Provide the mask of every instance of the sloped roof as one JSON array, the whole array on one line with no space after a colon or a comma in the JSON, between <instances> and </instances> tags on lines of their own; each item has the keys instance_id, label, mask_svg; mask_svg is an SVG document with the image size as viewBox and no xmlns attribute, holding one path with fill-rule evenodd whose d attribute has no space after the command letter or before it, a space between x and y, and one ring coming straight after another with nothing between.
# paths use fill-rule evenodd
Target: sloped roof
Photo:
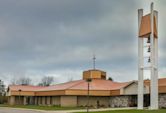
<instances>
[{"instance_id":1,"label":"sloped roof","mask_svg":"<svg viewBox=\"0 0 166 113\"><path fill-rule=\"evenodd\" d=\"M166 86L166 78L161 78L163 79L159 79L159 86Z\"/></svg>"},{"instance_id":2,"label":"sloped roof","mask_svg":"<svg viewBox=\"0 0 166 113\"><path fill-rule=\"evenodd\" d=\"M123 83L114 82L109 80L97 79L93 79L91 83L90 81L90 90L117 90L122 88L129 84L129 82ZM82 82L81 83L71 87L68 89L77 90L87 90L88 85L86 81Z\"/></svg>"},{"instance_id":3,"label":"sloped roof","mask_svg":"<svg viewBox=\"0 0 166 113\"><path fill-rule=\"evenodd\" d=\"M21 89L23 92L30 91L37 94L43 95L47 94L48 95L59 95L64 94L62 95L75 94L80 94L84 95L81 91L85 91L84 93L86 94L87 89L88 85L86 81L87 80L76 80L78 81L73 81L59 84L45 87L41 86L29 86L15 85L9 86L10 91L17 91L17 92ZM95 91L99 92L103 91L107 91L107 93L111 91L119 91L115 93L117 94L115 95L120 95L120 89L125 88L135 82L137 81L126 82L120 83L121 82L116 82L108 80L98 79L92 79L92 81L90 83L90 91ZM166 78L163 78L159 79L159 92L162 93L166 93ZM146 80L144 81L145 85L146 85L150 87L150 80ZM77 91L75 92L70 92L66 93L66 91ZM63 91L64 92L59 92L59 91ZM15 95L17 95L16 92ZM51 92L53 93L50 93Z\"/></svg>"},{"instance_id":4,"label":"sloped roof","mask_svg":"<svg viewBox=\"0 0 166 113\"><path fill-rule=\"evenodd\" d=\"M87 80L76 80L78 81L73 81L59 84L45 87L41 86L27 86L17 85L13 85L9 86L10 90L15 91L17 91L21 89L23 91L46 91L63 90L71 89L74 90L87 90L88 85L86 81ZM122 88L130 84L132 82L127 82L123 83L115 82L109 80L97 79L93 79L91 83L90 81L90 90L117 90Z\"/></svg>"},{"instance_id":5,"label":"sloped roof","mask_svg":"<svg viewBox=\"0 0 166 113\"><path fill-rule=\"evenodd\" d=\"M59 84L46 87L36 90L37 91L46 91L59 90L64 90L69 89L69 88L81 83L85 81L83 80L76 80L78 81L73 81Z\"/></svg>"},{"instance_id":6,"label":"sloped roof","mask_svg":"<svg viewBox=\"0 0 166 113\"><path fill-rule=\"evenodd\" d=\"M114 82L109 80L97 79L93 79L90 83L90 90L115 90L120 89L124 87L130 83L131 82L122 83ZM44 91L59 90L64 90L68 89L77 90L87 90L88 85L86 81L87 80L77 80L79 81L74 81L61 84L59 84L47 87L37 90L38 91Z\"/></svg>"},{"instance_id":7,"label":"sloped roof","mask_svg":"<svg viewBox=\"0 0 166 113\"><path fill-rule=\"evenodd\" d=\"M158 86L166 86L166 78L161 78L159 79L158 80ZM149 79L144 81L145 85L150 86L150 80Z\"/></svg>"},{"instance_id":8,"label":"sloped roof","mask_svg":"<svg viewBox=\"0 0 166 113\"><path fill-rule=\"evenodd\" d=\"M15 91L20 91L18 90L27 91L34 91L38 90L42 88L44 88L44 86L38 86L24 85L10 85L9 88L10 90Z\"/></svg>"}]
</instances>

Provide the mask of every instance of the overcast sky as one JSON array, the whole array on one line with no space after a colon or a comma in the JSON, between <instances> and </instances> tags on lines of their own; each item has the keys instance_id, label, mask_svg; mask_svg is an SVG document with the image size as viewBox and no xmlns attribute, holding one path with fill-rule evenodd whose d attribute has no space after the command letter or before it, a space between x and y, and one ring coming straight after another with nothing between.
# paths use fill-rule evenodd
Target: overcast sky
<instances>
[{"instance_id":1,"label":"overcast sky","mask_svg":"<svg viewBox=\"0 0 166 113\"><path fill-rule=\"evenodd\" d=\"M75 80L82 78L82 72L92 68L92 57L95 52L96 58L96 67L107 72L107 75L112 77L116 81L122 81L137 80L137 41L137 20L137 11L140 7L144 9L145 15L150 9L150 5L151 1L155 3L155 7L159 12L159 77L166 77L166 31L166 0L6 0L0 0L0 77L7 85L13 79L19 77L28 77L32 78L34 83L37 83L41 77L49 75L56 77L56 83L65 82L72 78Z\"/></svg>"}]
</instances>

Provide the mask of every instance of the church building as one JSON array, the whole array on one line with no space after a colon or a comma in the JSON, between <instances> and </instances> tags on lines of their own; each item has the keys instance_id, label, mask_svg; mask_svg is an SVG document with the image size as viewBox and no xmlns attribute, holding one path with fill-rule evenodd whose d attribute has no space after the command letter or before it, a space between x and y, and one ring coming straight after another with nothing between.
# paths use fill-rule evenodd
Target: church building
<instances>
[{"instance_id":1,"label":"church building","mask_svg":"<svg viewBox=\"0 0 166 113\"><path fill-rule=\"evenodd\" d=\"M8 102L11 105L15 105L19 104L24 105L44 105L49 106L54 105L61 106L74 107L78 106L83 107L89 106L94 108L105 107L134 107L138 106L138 109L142 109L145 107L151 107L151 109L166 108L166 78L162 78L158 79L158 11L153 9L153 3L151 3L151 9L149 14L143 14L143 9L138 9L138 81L120 82L112 81L107 79L107 75L105 71L95 69L95 56L94 59L94 68L83 72L82 79L74 81L53 85L45 87L37 86L14 85L10 85L7 90ZM151 80L144 80L144 70L148 70L150 72L150 76ZM147 54L145 51L147 48ZM125 78L128 75L124 75Z\"/></svg>"},{"instance_id":2,"label":"church building","mask_svg":"<svg viewBox=\"0 0 166 113\"><path fill-rule=\"evenodd\" d=\"M88 102L90 107L96 108L101 107L136 107L137 105L137 98L138 82L136 81L122 82L118 82L105 79L107 78L106 72L100 70L94 69L90 70L88 70L83 72L83 76L81 80L79 80L58 84L45 87L37 86L12 85L9 86L7 92L8 99L8 103L11 105L15 105L19 104L24 105L54 105L72 107L86 107ZM160 94L159 98L159 103L160 107L166 107L165 103L166 99L166 79L159 79L159 90ZM145 79L144 94L146 98L144 102L144 106L149 106L150 102L149 103L150 81Z\"/></svg>"}]
</instances>

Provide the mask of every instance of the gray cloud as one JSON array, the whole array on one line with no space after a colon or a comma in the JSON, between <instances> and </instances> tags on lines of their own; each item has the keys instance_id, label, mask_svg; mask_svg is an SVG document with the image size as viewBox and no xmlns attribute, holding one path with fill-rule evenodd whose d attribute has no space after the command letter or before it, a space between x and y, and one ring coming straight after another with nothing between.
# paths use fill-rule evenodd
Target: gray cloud
<instances>
[{"instance_id":1,"label":"gray cloud","mask_svg":"<svg viewBox=\"0 0 166 113\"><path fill-rule=\"evenodd\" d=\"M145 11L149 10L149 1L144 2L144 0L136 1L138 0L120 0L116 1L110 0L72 0L68 1L64 0L51 0L47 1L43 0L1 0L0 9L0 73L0 77L9 84L11 77L28 76L36 79L46 75L54 75L59 82L63 82L72 77L79 80L82 76L82 71L92 67L92 54L95 53L97 57L97 68L102 69L108 72L108 76L112 76L115 80L122 81L137 79L137 8L145 8ZM166 4L164 0L155 3L156 7L160 12L159 25L161 30L160 31L160 65L162 76L165 71L165 65L164 61L166 57L164 51L166 47L164 42L166 41L165 37L166 35L164 31L165 28L164 21L166 17L164 13L166 11L164 4Z\"/></svg>"}]
</instances>

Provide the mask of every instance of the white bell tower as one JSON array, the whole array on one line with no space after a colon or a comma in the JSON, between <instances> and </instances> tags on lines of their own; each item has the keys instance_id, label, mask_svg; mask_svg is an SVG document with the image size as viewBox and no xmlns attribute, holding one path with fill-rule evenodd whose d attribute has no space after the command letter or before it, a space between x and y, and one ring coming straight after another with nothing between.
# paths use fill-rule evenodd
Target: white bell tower
<instances>
[{"instance_id":1,"label":"white bell tower","mask_svg":"<svg viewBox=\"0 0 166 113\"><path fill-rule=\"evenodd\" d=\"M144 70L149 70L150 72L151 81L150 84L150 109L158 109L158 13L157 11L153 9L153 3L151 3L150 13L146 15L143 14L143 9L139 9L138 12L138 109L143 109L144 99ZM146 49L147 51L147 52L145 51Z\"/></svg>"}]
</instances>

